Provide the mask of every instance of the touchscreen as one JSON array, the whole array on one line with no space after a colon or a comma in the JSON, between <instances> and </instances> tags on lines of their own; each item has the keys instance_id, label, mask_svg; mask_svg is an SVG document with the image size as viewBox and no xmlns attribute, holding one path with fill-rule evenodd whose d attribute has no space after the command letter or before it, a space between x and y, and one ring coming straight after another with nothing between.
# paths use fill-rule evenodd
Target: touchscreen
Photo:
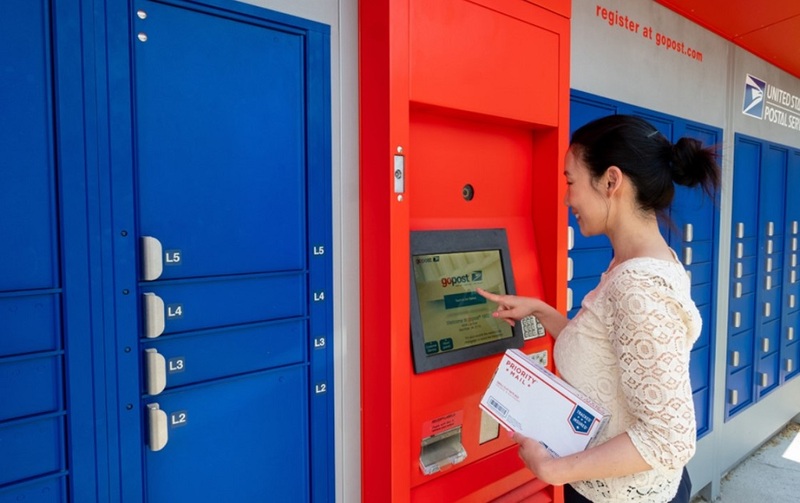
<instances>
[{"instance_id":1,"label":"touchscreen","mask_svg":"<svg viewBox=\"0 0 800 503\"><path fill-rule=\"evenodd\" d=\"M512 328L504 321L491 316L497 306L475 292L478 287L496 294L506 294L503 266L500 250L486 250L417 255L413 257L414 280L423 328L425 353L429 355L461 349L512 337Z\"/></svg>"}]
</instances>

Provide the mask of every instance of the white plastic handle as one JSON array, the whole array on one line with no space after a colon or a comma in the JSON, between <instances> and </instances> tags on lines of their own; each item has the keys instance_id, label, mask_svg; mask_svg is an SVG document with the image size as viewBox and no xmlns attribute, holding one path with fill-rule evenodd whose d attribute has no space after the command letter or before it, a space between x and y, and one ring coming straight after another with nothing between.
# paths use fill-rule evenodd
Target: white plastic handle
<instances>
[{"instance_id":1,"label":"white plastic handle","mask_svg":"<svg viewBox=\"0 0 800 503\"><path fill-rule=\"evenodd\" d=\"M153 348L145 349L146 385L148 395L158 395L166 388L166 358Z\"/></svg>"},{"instance_id":2,"label":"white plastic handle","mask_svg":"<svg viewBox=\"0 0 800 503\"><path fill-rule=\"evenodd\" d=\"M152 281L159 278L163 271L163 263L162 259L163 253L163 249L161 243L157 238L150 236L141 236L141 252L142 280L147 281Z\"/></svg>"},{"instance_id":3,"label":"white plastic handle","mask_svg":"<svg viewBox=\"0 0 800 503\"><path fill-rule=\"evenodd\" d=\"M168 439L167 414L161 410L158 403L147 404L148 410L149 434L149 448L153 451L160 451L166 446Z\"/></svg>"},{"instance_id":4,"label":"white plastic handle","mask_svg":"<svg viewBox=\"0 0 800 503\"><path fill-rule=\"evenodd\" d=\"M165 327L165 305L162 299L154 293L150 292L145 292L142 299L143 303L145 321L144 326L144 330L146 338L155 338L163 334Z\"/></svg>"}]
</instances>

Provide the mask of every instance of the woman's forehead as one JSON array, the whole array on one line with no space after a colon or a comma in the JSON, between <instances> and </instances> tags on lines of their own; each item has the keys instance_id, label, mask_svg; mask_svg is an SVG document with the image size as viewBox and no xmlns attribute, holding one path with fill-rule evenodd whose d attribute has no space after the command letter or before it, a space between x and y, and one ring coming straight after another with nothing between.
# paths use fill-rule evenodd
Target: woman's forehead
<instances>
[{"instance_id":1,"label":"woman's forehead","mask_svg":"<svg viewBox=\"0 0 800 503\"><path fill-rule=\"evenodd\" d=\"M564 176L575 176L578 172L582 170L586 171L586 167L582 165L582 163L579 157L574 154L573 149L568 149L565 159L565 165Z\"/></svg>"}]
</instances>

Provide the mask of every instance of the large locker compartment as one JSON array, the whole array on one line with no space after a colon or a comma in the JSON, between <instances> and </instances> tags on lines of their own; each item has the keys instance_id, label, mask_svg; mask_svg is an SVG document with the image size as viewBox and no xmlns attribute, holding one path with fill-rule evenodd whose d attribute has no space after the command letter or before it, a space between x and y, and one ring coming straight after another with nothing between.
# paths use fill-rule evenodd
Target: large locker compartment
<instances>
[{"instance_id":1,"label":"large locker compartment","mask_svg":"<svg viewBox=\"0 0 800 503\"><path fill-rule=\"evenodd\" d=\"M662 226L662 232L671 247L678 255L691 277L693 298L703 318L703 327L700 337L692 349L690 368L697 423L698 438L711 431L714 364L714 323L716 300L715 290L719 217L718 196L710 198L699 189L676 186L675 197L666 222ZM640 116L647 120L673 143L683 136L699 139L704 145L718 148L722 141L722 130L717 128L579 91L574 89L571 93L570 128L572 132L590 121L611 114L626 114ZM584 296L596 285L612 258L611 244L605 236L586 238L580 235L574 216L569 214L569 261L571 273L568 284L568 314L570 318L577 312Z\"/></svg>"},{"instance_id":2,"label":"large locker compartment","mask_svg":"<svg viewBox=\"0 0 800 503\"><path fill-rule=\"evenodd\" d=\"M731 281L729 293L730 317L728 321L728 353L726 363L726 385L725 418L730 419L776 389L798 373L797 366L800 346L797 338L800 289L797 264L800 214L800 207L789 191L800 181L800 150L737 133L735 140L731 242Z\"/></svg>"},{"instance_id":3,"label":"large locker compartment","mask_svg":"<svg viewBox=\"0 0 800 503\"><path fill-rule=\"evenodd\" d=\"M0 80L0 167L0 232L5 242L0 253L0 435L0 501L58 501L66 497L70 466L67 459L69 406L65 394L65 333L63 308L67 292L61 242L65 240L60 223L63 217L58 196L58 152L56 147L54 97L55 89L52 18L47 2L14 1L4 5L4 14L0 19L0 66L2 73Z\"/></svg>"},{"instance_id":4,"label":"large locker compartment","mask_svg":"<svg viewBox=\"0 0 800 503\"><path fill-rule=\"evenodd\" d=\"M333 430L330 58L329 27L251 6L222 0L110 2L95 13L96 1L12 0L0 22L2 89L0 231L9 240L0 257L0 501L64 502L69 501L332 501L334 496Z\"/></svg>"}]
</instances>

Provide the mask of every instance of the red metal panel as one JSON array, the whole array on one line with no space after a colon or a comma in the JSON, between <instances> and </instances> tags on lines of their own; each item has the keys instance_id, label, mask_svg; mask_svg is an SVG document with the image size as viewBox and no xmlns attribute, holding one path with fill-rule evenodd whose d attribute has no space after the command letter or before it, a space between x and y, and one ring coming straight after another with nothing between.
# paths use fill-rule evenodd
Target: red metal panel
<instances>
[{"instance_id":1,"label":"red metal panel","mask_svg":"<svg viewBox=\"0 0 800 503\"><path fill-rule=\"evenodd\" d=\"M657 2L689 19L730 40L771 25L782 22L792 17L800 16L800 3L795 0L773 0L766 4L761 4L746 0L656 0Z\"/></svg>"},{"instance_id":2,"label":"red metal panel","mask_svg":"<svg viewBox=\"0 0 800 503\"><path fill-rule=\"evenodd\" d=\"M733 41L767 61L800 78L800 15L795 17L741 36Z\"/></svg>"},{"instance_id":3,"label":"red metal panel","mask_svg":"<svg viewBox=\"0 0 800 503\"><path fill-rule=\"evenodd\" d=\"M542 100L541 96L556 96L558 88L559 34L537 24L550 17L549 13L531 6L519 12L526 17L520 18L480 5L459 0L441 0L435 1L411 0L411 78L410 95L412 101L539 124L556 125L558 118L558 100Z\"/></svg>"},{"instance_id":4,"label":"red metal panel","mask_svg":"<svg viewBox=\"0 0 800 503\"><path fill-rule=\"evenodd\" d=\"M533 475L520 463L514 443L505 435L481 445L478 440L480 421L479 400L500 358L485 358L417 375L413 373L409 345L409 232L424 229L504 227L507 231L518 292L542 297L564 311L566 291L566 212L563 206L563 156L567 146L569 89L569 19L557 13L570 12L570 0L542 0L535 3L516 0L443 0L438 2L374 0L359 3L360 15L362 401L362 494L364 502L491 500L529 482ZM424 475L419 468L420 445L427 423L454 413L461 421L467 460L433 475ZM405 193L394 194L393 159L400 146L406 161ZM547 487L537 493L520 492L520 498L561 498L558 489ZM526 350L552 349L550 338L527 342ZM466 182L475 186L475 198L468 203L461 195Z\"/></svg>"},{"instance_id":5,"label":"red metal panel","mask_svg":"<svg viewBox=\"0 0 800 503\"><path fill-rule=\"evenodd\" d=\"M408 74L407 35L408 2L403 0L359 2L360 120L361 285L362 481L362 502L409 502L408 444L396 440L409 437L408 409L411 361L408 338L409 330L408 254L409 246L407 205L393 194L392 160L398 146L408 145Z\"/></svg>"}]
</instances>

